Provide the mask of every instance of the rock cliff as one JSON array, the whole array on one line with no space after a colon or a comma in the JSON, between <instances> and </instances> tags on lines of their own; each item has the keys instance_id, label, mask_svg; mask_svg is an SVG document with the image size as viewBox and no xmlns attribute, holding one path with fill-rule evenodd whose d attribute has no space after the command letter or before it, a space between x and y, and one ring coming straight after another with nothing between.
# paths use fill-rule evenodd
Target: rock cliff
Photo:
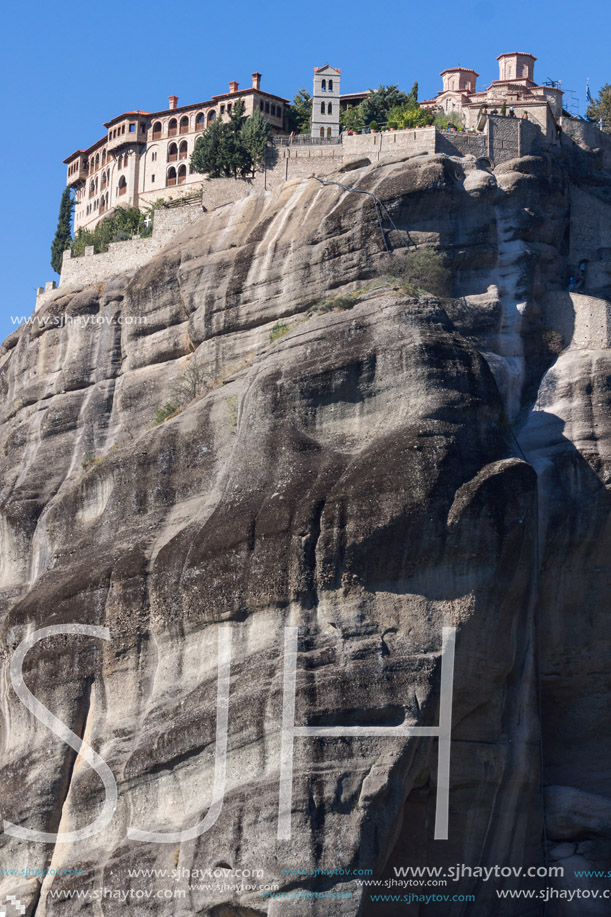
<instances>
[{"instance_id":1,"label":"rock cliff","mask_svg":"<svg viewBox=\"0 0 611 917\"><path fill-rule=\"evenodd\" d=\"M42 627L81 624L110 628L109 637L52 635L32 646L24 663L25 684L43 705L104 758L117 784L117 810L102 830L83 841L38 843L5 831L1 838L3 864L60 873L0 878L0 893L16 894L32 915L120 914L126 901L65 897L73 889L131 889L131 913L226 916L440 914L439 904L373 903L358 870L389 880L400 865L535 866L565 864L565 879L550 880L556 888L571 887L573 869L606 868L611 858L606 589L609 576L610 367L608 337L610 177L590 152L576 152L514 160L492 171L471 160L428 154L355 170L336 179L370 195L302 179L203 215L147 266L94 287L61 292L3 345L0 360L0 529L2 818L20 828L50 833L76 831L101 814L107 797L99 774L24 707L9 678L9 664L20 642ZM448 841L434 839L438 743L434 735L295 738L290 839L277 839L282 722L286 714L285 629L298 627L295 723L300 726L434 727L438 724L442 629L456 627ZM443 249L453 270L452 298L410 297L391 279L404 250L426 244ZM496 889L517 887L510 877L481 883L465 879L443 892L477 893L477 902L445 904L446 915L542 915L542 901L496 900ZM213 807L218 691L226 669L216 661L229 627L232 639L224 800ZM587 290L567 294L568 264L588 257ZM253 871L293 901L232 881ZM182 409L156 425L156 412L192 384ZM171 834L167 843L128 838L128 829ZM177 834L201 823L210 809L210 829L191 839ZM216 869L214 881L182 880L193 869ZM591 900L579 913L606 914ZM551 901L549 915L575 913ZM78 881L61 870L85 869Z\"/></svg>"}]
</instances>

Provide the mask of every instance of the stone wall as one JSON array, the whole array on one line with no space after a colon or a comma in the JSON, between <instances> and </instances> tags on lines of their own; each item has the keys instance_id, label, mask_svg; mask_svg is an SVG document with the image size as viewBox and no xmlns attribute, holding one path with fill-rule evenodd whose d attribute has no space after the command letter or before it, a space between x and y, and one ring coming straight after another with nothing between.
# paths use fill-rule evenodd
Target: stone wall
<instances>
[{"instance_id":1,"label":"stone wall","mask_svg":"<svg viewBox=\"0 0 611 917\"><path fill-rule=\"evenodd\" d=\"M605 299L582 294L558 291L547 293L543 299L543 303L547 325L562 335L565 346L574 349L607 349L611 344L611 304Z\"/></svg>"},{"instance_id":2,"label":"stone wall","mask_svg":"<svg viewBox=\"0 0 611 917\"><path fill-rule=\"evenodd\" d=\"M595 124L575 119L563 118L561 124L563 133L562 140L563 146L570 148L575 144L588 151L594 151L598 153L603 168L611 169L611 135L603 133Z\"/></svg>"},{"instance_id":3,"label":"stone wall","mask_svg":"<svg viewBox=\"0 0 611 917\"><path fill-rule=\"evenodd\" d=\"M73 258L70 250L64 253L59 289L63 290L78 285L87 285L104 281L121 272L133 270L145 264L187 226L203 215L201 207L199 203L168 209L159 209L154 213L153 236L111 243L107 252L93 254L93 247L89 248L83 256ZM37 293L35 309L38 309L58 293L47 283L45 291Z\"/></svg>"},{"instance_id":4,"label":"stone wall","mask_svg":"<svg viewBox=\"0 0 611 917\"><path fill-rule=\"evenodd\" d=\"M434 153L436 149L436 130L433 126L408 130L381 132L344 136L342 146L344 164L363 158L369 158L372 163L411 153L429 152Z\"/></svg>"}]
</instances>

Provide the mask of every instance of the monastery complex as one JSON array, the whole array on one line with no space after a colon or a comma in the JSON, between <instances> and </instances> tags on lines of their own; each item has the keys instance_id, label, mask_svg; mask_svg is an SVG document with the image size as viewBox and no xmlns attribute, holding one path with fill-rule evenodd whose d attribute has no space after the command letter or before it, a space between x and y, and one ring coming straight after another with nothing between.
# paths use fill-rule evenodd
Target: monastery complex
<instances>
[{"instance_id":1,"label":"monastery complex","mask_svg":"<svg viewBox=\"0 0 611 917\"><path fill-rule=\"evenodd\" d=\"M261 89L261 74L254 71L250 88L241 89L236 81L229 82L229 91L195 104L179 107L177 95L170 96L167 109L155 112L131 111L122 113L104 124L106 134L89 147L75 151L66 159L68 183L75 191L74 229L93 229L100 219L119 206L139 206L199 191L205 179L190 168L190 158L200 132L217 119L228 120L237 100L244 101L246 116L257 110L269 121L276 144L298 143L307 138L289 136L287 125L288 99ZM426 108L461 112L467 130L485 132L487 124L485 115L498 114L504 104L514 117L526 119L538 125L546 137L552 139L562 112L562 92L557 86L537 85L534 80L534 56L523 51L499 55L499 78L483 91L476 88L477 71L461 67L447 69L442 72L443 87L436 97L419 103ZM327 64L314 70L310 143L340 143L348 139L341 135L339 115L342 109L359 104L369 91L342 95L340 91L341 71Z\"/></svg>"}]
</instances>

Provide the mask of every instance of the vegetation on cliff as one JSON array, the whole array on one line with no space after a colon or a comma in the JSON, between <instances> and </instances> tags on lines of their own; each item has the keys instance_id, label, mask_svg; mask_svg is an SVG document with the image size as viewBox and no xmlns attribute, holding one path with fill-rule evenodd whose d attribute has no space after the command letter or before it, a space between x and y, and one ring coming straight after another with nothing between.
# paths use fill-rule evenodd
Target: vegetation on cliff
<instances>
[{"instance_id":1,"label":"vegetation on cliff","mask_svg":"<svg viewBox=\"0 0 611 917\"><path fill-rule=\"evenodd\" d=\"M72 235L71 230L72 218L72 214L74 207L74 201L72 197L70 188L66 187L63 192L61 197L57 228L56 233L51 246L51 265L53 269L57 274L61 273L63 255L64 251L70 248L72 243Z\"/></svg>"}]
</instances>

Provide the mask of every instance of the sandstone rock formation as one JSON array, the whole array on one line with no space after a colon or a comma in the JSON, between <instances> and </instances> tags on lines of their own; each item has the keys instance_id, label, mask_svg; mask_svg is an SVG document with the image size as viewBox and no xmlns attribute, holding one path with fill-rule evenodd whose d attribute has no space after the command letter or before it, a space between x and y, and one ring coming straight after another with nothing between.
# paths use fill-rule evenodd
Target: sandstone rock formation
<instances>
[{"instance_id":1,"label":"sandstone rock formation","mask_svg":"<svg viewBox=\"0 0 611 917\"><path fill-rule=\"evenodd\" d=\"M79 623L110 628L110 641L64 634L36 643L24 662L25 682L39 700L105 759L118 785L117 813L103 831L79 843L36 843L4 833L2 863L35 869L84 868L85 876L0 877L0 893L16 894L35 915L119 914L126 902L59 897L62 890L131 889L130 912L219 917L433 914L441 905L373 903L357 872L368 868L382 881L402 865L540 866L546 862L604 864L610 860L606 585L608 576L609 378L606 174L581 151L579 158L526 157L489 172L467 159L425 155L352 171L349 184L377 195L393 218L380 224L372 197L301 179L205 215L145 268L91 288L60 291L33 323L9 336L0 355L2 486L0 504L2 818L23 828L54 833L86 827L100 812L106 795L98 774L20 704L8 676L10 658L22 640L41 627ZM297 725L434 726L438 723L441 628L456 627L449 840L433 840L438 746L435 738L296 738L291 839L277 840L285 630L298 626ZM215 766L217 646L229 626L232 645L225 797L215 825L195 839L161 844L128 839L128 828L176 833L198 824L211 806ZM453 270L453 298L409 297L390 280L405 248L428 244L445 250ZM543 903L496 899L496 889L517 887L511 879L449 883L443 892L477 893L477 902L444 904L446 915L541 915ZM588 200L590 284L585 294L565 294L568 262L586 256L570 202ZM153 423L194 365L210 383L169 420ZM261 882L295 894L292 901L230 886L238 871L263 870ZM210 868L228 879L205 883L183 879L189 869ZM186 892L183 898L143 900L143 890ZM576 913L551 902L547 914ZM129 875L138 868L161 870L157 875ZM308 890L339 895L307 899ZM335 296L339 309L317 307ZM543 878L522 887L543 889Z\"/></svg>"}]
</instances>

